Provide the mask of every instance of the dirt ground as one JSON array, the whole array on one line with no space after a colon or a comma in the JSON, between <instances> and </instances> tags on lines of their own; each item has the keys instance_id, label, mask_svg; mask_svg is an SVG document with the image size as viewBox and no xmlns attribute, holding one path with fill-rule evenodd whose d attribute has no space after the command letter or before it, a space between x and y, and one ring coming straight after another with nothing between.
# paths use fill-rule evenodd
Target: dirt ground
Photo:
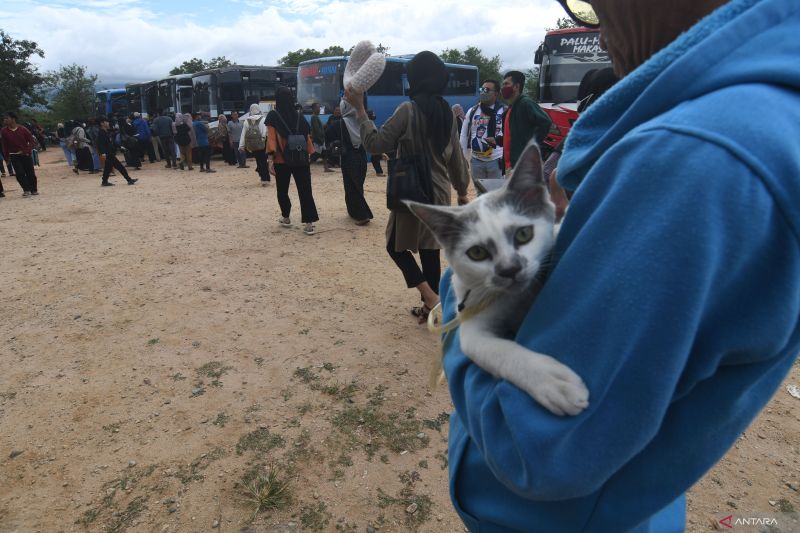
<instances>
[{"instance_id":1,"label":"dirt ground","mask_svg":"<svg viewBox=\"0 0 800 533\"><path fill-rule=\"evenodd\" d=\"M131 188L118 175L114 188L100 188L100 176L70 173L58 148L42 153L38 197L24 199L14 179L4 178L7 197L0 200L0 318L0 531L339 531L343 532L392 531L458 532L465 530L449 504L446 469L447 414L451 409L446 387L428 388L430 370L438 354L437 339L415 323L407 311L417 301L384 251L384 179L369 173L365 189L376 218L368 227L355 227L345 213L340 173L325 174L314 165L314 190L321 218L314 237L302 234L297 203L291 230L279 227L274 185L260 188L253 169L236 169L215 161L216 175L165 170L160 163L146 164ZM754 516L800 509L800 401L787 393L787 385L800 383L798 365L767 408L721 463L691 490L688 531L706 531L726 513Z\"/></svg>"}]
</instances>

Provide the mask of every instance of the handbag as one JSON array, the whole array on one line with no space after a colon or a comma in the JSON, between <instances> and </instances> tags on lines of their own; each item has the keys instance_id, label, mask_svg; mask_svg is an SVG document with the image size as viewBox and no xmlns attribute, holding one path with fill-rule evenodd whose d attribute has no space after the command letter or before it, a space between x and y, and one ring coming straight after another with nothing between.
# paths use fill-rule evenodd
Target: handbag
<instances>
[{"instance_id":1,"label":"handbag","mask_svg":"<svg viewBox=\"0 0 800 533\"><path fill-rule=\"evenodd\" d=\"M387 208L395 212L410 213L409 209L402 201L407 200L427 204L433 203L433 196L429 150L422 144L421 137L420 124L417 106L413 103L412 140L404 139L401 143L407 144L401 151L402 156L388 161L387 196Z\"/></svg>"},{"instance_id":2,"label":"handbag","mask_svg":"<svg viewBox=\"0 0 800 533\"><path fill-rule=\"evenodd\" d=\"M286 165L291 167L306 166L310 164L306 134L292 133L292 131L285 122L282 116L276 110L275 112L289 133L286 140L286 145L284 149L284 161ZM295 131L299 131L299 122L301 118L298 112L298 121Z\"/></svg>"}]
</instances>

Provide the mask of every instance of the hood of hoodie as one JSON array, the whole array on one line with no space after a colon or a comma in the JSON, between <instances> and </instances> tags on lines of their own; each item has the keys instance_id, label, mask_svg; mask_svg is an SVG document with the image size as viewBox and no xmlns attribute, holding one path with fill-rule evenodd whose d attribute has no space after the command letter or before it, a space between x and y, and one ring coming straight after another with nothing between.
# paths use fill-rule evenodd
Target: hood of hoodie
<instances>
[{"instance_id":1,"label":"hood of hoodie","mask_svg":"<svg viewBox=\"0 0 800 533\"><path fill-rule=\"evenodd\" d=\"M559 165L558 181L567 189L576 190L596 162L607 151L630 132L662 117L685 103L731 87L752 84L769 85L800 92L800 3L796 0L732 0L699 22L619 82L583 113L570 132Z\"/></svg>"}]
</instances>

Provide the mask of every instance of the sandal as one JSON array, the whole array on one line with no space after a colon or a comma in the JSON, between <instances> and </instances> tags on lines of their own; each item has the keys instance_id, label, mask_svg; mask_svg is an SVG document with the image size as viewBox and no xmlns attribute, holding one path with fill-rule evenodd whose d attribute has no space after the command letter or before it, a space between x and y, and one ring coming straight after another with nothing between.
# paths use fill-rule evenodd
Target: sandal
<instances>
[{"instance_id":1,"label":"sandal","mask_svg":"<svg viewBox=\"0 0 800 533\"><path fill-rule=\"evenodd\" d=\"M421 305L423 306L412 307L410 311L412 315L418 319L418 324L425 324L431 311L431 309L425 304Z\"/></svg>"}]
</instances>

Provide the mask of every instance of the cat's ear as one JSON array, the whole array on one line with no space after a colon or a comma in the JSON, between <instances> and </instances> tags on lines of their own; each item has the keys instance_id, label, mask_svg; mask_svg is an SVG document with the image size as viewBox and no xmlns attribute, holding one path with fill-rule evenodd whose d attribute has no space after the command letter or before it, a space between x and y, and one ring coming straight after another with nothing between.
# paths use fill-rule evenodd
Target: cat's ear
<instances>
[{"instance_id":1,"label":"cat's ear","mask_svg":"<svg viewBox=\"0 0 800 533\"><path fill-rule=\"evenodd\" d=\"M457 214L457 208L425 204L404 200L403 202L409 209L424 225L428 227L443 247L452 244L455 239L463 233L464 226Z\"/></svg>"},{"instance_id":2,"label":"cat's ear","mask_svg":"<svg viewBox=\"0 0 800 533\"><path fill-rule=\"evenodd\" d=\"M547 181L544 175L541 154L538 145L533 139L526 147L517 162L514 168L513 173L508 182L507 189L515 192L519 192L530 189L536 186L546 185Z\"/></svg>"}]
</instances>

